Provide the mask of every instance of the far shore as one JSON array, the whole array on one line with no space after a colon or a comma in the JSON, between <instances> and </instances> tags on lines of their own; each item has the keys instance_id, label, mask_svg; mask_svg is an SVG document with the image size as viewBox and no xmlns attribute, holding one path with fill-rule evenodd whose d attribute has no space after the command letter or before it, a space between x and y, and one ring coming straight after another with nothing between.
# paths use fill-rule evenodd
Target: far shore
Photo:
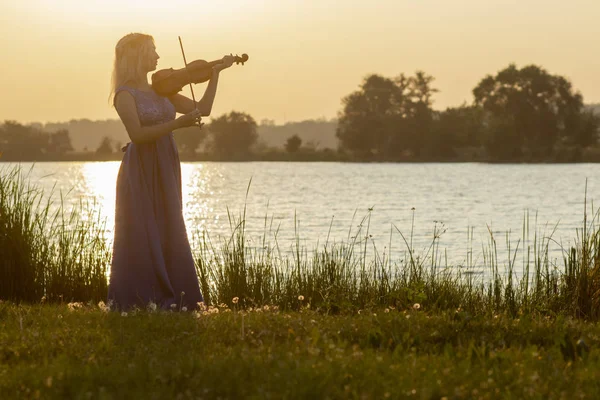
<instances>
[{"instance_id":1,"label":"far shore","mask_svg":"<svg viewBox=\"0 0 600 400\"><path fill-rule=\"evenodd\" d=\"M422 157L411 155L405 155L392 158L379 157L375 155L357 156L341 153L331 149L315 151L302 151L294 153L289 153L282 151L275 151L260 153L253 153L237 155L223 155L208 153L198 153L192 154L180 153L180 161L185 162L337 162L360 163L468 163L513 164L553 164L576 163L600 163L600 152L588 151L566 154L552 155L544 157L525 157L503 160L495 160L485 156L459 155L451 157ZM74 152L65 154L41 154L29 156L19 156L11 154L5 154L0 157L0 162L95 162L122 161L124 153L118 152L107 154L99 154L91 152Z\"/></svg>"}]
</instances>

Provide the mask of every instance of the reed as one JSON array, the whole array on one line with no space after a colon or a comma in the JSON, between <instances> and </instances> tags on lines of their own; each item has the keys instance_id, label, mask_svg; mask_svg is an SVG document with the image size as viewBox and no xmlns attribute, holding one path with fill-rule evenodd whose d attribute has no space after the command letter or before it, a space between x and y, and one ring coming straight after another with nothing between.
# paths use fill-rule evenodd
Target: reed
<instances>
[{"instance_id":1,"label":"reed","mask_svg":"<svg viewBox=\"0 0 600 400\"><path fill-rule=\"evenodd\" d=\"M305 306L327 313L353 312L384 307L403 309L417 304L431 310L463 310L473 313L493 315L499 313L515 316L526 314L567 315L588 319L598 319L598 307L600 300L600 231L597 225L598 212L590 219L585 208L582 227L575 232L577 238L572 247L562 248L562 266L551 261L549 249L556 226L547 234L538 232L536 217L531 239L530 214L524 214L521 236L515 244L508 232L503 239L506 260L499 259L499 242L490 227L487 246L482 248L483 262L473 266L472 249L464 265L448 265L445 251L439 249L439 240L444 231L443 225L435 225L430 246L419 254L412 245L412 230L406 235L393 225L393 233L399 236L405 249L403 259L391 261L391 253L380 250L369 234L371 211L361 220L355 232L349 232L346 242L334 243L326 242L311 251L301 246L298 231L291 249L282 249L277 240L270 244L265 238L278 235L271 230L266 216L261 246L249 247L246 240L245 209L237 216L230 215L231 235L215 244L204 231L197 234L195 257L203 292L209 304L231 304L231 299L237 296L242 307L258 307L271 304L287 310L297 310ZM388 250L393 245L391 233ZM522 263L519 269L518 258Z\"/></svg>"},{"instance_id":2,"label":"reed","mask_svg":"<svg viewBox=\"0 0 600 400\"><path fill-rule=\"evenodd\" d=\"M439 240L445 229L441 224L435 226L429 247L419 252L412 245L413 228L406 234L392 224L388 251L380 248L370 235L371 209L358 223L345 240L338 242L329 239L310 250L301 244L296 220L296 239L288 249L281 246L272 219L265 215L263 239L251 247L246 236L246 207L237 215L229 211L230 236L213 239L205 232L196 232L193 251L202 291L208 304L232 306L232 298L239 297L238 307L245 308L276 305L283 310L297 310L308 307L329 314L352 313L373 308L390 307L401 309L416 305L432 310L459 310L488 315L499 313L515 316L524 314L563 315L597 320L600 300L600 230L597 225L598 213L584 208L582 227L575 232L576 240L573 246L562 250L562 266L550 261L549 248L555 228L548 234L538 233L536 220L531 230L529 213L524 215L521 237L515 245L508 232L504 238L506 259L499 259L499 241L490 228L487 246L483 246L483 261L474 266L471 249L463 265L449 265L445 251L440 249ZM95 205L82 204L67 212L62 194L58 203L43 195L19 168L0 171L0 298L19 302L58 301L105 300L111 248L105 236L105 226ZM392 241L398 238L405 251L403 259L393 260L391 254Z\"/></svg>"},{"instance_id":3,"label":"reed","mask_svg":"<svg viewBox=\"0 0 600 400\"><path fill-rule=\"evenodd\" d=\"M94 206L80 202L78 206L69 211L64 208L64 196L61 192L60 203L53 200L53 193L45 197L40 189L29 181L27 172L23 172L20 167L3 167L0 173L0 299L22 302L38 302L43 298L49 301L64 301L99 300L106 296L107 285L106 276L110 253L110 247L105 238L105 227Z\"/></svg>"}]
</instances>

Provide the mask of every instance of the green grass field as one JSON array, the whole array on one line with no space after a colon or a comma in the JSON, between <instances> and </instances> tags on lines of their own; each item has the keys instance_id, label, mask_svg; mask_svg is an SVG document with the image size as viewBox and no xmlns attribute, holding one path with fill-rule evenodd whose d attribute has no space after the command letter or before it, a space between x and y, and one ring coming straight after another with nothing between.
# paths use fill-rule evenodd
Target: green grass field
<instances>
[{"instance_id":1,"label":"green grass field","mask_svg":"<svg viewBox=\"0 0 600 400\"><path fill-rule=\"evenodd\" d=\"M472 315L464 311L430 312L424 308L362 310L354 314L328 315L305 308L292 312L262 309L242 312L221 307L218 313L197 314L191 313L137 311L125 315L103 311L93 304L72 309L65 305L42 305L20 306L5 302L0 305L0 399L241 399L405 399L497 399L596 398L600 392L600 326L564 317L514 318L503 315Z\"/></svg>"}]
</instances>

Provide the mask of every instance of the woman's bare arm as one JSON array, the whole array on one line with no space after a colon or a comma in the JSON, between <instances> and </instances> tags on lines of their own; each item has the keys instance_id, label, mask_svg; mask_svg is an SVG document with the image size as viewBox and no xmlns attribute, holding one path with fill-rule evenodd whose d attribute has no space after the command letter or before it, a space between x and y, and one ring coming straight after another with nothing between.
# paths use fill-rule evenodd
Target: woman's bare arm
<instances>
[{"instance_id":1,"label":"woman's bare arm","mask_svg":"<svg viewBox=\"0 0 600 400\"><path fill-rule=\"evenodd\" d=\"M220 71L213 69L213 73L211 78L209 81L202 98L194 104L193 100L181 94L176 94L170 97L169 98L178 113L187 113L197 108L200 112L201 116L210 116L216 93Z\"/></svg>"},{"instance_id":2,"label":"woman's bare arm","mask_svg":"<svg viewBox=\"0 0 600 400\"><path fill-rule=\"evenodd\" d=\"M142 127L137 112L137 108L133 96L127 92L119 92L115 98L115 107L123 123L132 142L137 143L146 143L154 141L160 137L165 135L177 129L194 125L200 118L200 113L194 110L174 120L161 124L146 127Z\"/></svg>"},{"instance_id":3,"label":"woman's bare arm","mask_svg":"<svg viewBox=\"0 0 600 400\"><path fill-rule=\"evenodd\" d=\"M230 67L233 63L235 59L232 55L224 56L221 63L216 65L212 69L213 73L209 81L202 98L196 103L191 99L180 94L176 94L168 98L175 107L177 112L182 113L187 113L194 109L199 109L201 116L210 116L215 97L220 72L225 69Z\"/></svg>"}]
</instances>

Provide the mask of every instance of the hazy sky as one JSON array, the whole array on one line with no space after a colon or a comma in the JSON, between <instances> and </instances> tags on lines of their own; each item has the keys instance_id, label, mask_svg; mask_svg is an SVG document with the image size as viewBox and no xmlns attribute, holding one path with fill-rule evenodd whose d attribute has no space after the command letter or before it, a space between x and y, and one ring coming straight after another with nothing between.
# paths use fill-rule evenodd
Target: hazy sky
<instances>
[{"instance_id":1,"label":"hazy sky","mask_svg":"<svg viewBox=\"0 0 600 400\"><path fill-rule=\"evenodd\" d=\"M118 118L107 101L115 44L126 33L138 31L154 35L160 56L158 68L181 68L183 64L177 37L181 34L188 61L198 59L213 60L229 53L248 53L251 60L244 66L235 66L223 72L212 116L235 110L248 112L258 121L267 118L280 122L323 117L333 118L341 108L341 98L355 90L368 73L378 73L390 77L420 69L436 77L435 86L439 89L434 106L440 109L472 101L471 89L487 74L493 74L513 61L520 67L534 62L552 73L566 76L583 95L586 102L600 102L600 55L596 43L600 33L600 0L592 0L219 0L32 0L22 1L0 0L0 51L2 63L0 78L0 120L55 122L83 118L95 119ZM205 85L195 85L197 98L203 93ZM189 87L182 92L190 96Z\"/></svg>"}]
</instances>

